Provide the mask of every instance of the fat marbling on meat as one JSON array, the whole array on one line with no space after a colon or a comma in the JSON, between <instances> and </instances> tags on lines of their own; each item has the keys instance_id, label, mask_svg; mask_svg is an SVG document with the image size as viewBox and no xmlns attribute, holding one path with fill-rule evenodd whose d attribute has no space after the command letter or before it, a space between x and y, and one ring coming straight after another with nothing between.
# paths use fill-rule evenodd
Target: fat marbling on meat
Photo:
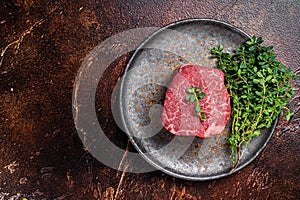
<instances>
[{"instance_id":1,"label":"fat marbling on meat","mask_svg":"<svg viewBox=\"0 0 300 200\"><path fill-rule=\"evenodd\" d=\"M224 84L224 75L222 71L214 68L205 67L193 64L185 64L178 69L172 81L167 89L161 119L162 124L167 130L176 135L189 136L196 136L204 138L221 133L224 129L230 116L230 99L226 88ZM186 89L192 87L201 87L201 91L206 93L206 96L200 100L201 110L204 110L204 114L206 115L206 120L201 120L200 117L196 114L195 107L195 102L186 101L187 94Z\"/></svg>"}]
</instances>

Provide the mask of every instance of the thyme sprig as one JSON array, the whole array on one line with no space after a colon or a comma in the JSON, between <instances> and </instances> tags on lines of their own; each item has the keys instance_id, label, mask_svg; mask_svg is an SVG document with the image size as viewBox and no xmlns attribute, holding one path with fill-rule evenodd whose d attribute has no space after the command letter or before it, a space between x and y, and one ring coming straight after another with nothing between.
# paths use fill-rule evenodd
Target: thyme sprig
<instances>
[{"instance_id":1,"label":"thyme sprig","mask_svg":"<svg viewBox=\"0 0 300 200\"><path fill-rule=\"evenodd\" d=\"M205 121L206 119L206 115L204 114L204 110L201 109L200 100L206 96L206 94L205 92L201 92L201 87L197 87L191 86L191 87L186 89L186 91L189 95L186 98L187 101L194 102L196 103L195 110L196 114L200 117L201 120Z\"/></svg>"},{"instance_id":2,"label":"thyme sprig","mask_svg":"<svg viewBox=\"0 0 300 200\"><path fill-rule=\"evenodd\" d=\"M296 78L296 74L289 68L280 63L277 59L272 46L261 46L263 41L261 37L257 38L254 36L242 45L232 54L223 52L223 45L215 46L211 51L212 57L217 59L217 68L223 71L225 76L225 83L232 101L231 116L232 124L232 128L228 143L232 151L230 156L233 162L237 165L242 155L241 150L242 145L247 145L250 140L255 136L260 135L260 130L264 127L269 128L280 113L285 113L286 120L289 120L293 114L286 105L294 93L293 88L289 81Z\"/></svg>"}]
</instances>

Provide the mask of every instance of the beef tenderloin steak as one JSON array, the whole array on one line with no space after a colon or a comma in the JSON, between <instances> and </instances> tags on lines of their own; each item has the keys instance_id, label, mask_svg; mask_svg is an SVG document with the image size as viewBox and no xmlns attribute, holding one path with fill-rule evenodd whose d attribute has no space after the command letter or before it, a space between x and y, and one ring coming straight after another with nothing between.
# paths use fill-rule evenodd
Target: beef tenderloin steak
<instances>
[{"instance_id":1,"label":"beef tenderloin steak","mask_svg":"<svg viewBox=\"0 0 300 200\"><path fill-rule=\"evenodd\" d=\"M230 99L226 88L224 84L224 73L218 69L205 67L193 64L185 64L178 69L172 81L167 89L161 119L162 124L167 130L176 135L189 136L197 136L201 138L204 138L221 133L224 129L230 116ZM201 120L199 116L196 113L195 109L196 103L185 100L188 94L185 89L192 87L201 87L201 91L206 93L206 96L200 100L200 106L206 116L206 120Z\"/></svg>"}]
</instances>

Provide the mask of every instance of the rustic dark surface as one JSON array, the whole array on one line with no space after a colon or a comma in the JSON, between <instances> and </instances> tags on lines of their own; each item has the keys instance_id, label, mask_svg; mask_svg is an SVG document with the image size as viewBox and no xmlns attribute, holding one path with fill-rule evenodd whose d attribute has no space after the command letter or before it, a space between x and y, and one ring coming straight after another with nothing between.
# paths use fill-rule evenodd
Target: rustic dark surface
<instances>
[{"instance_id":1,"label":"rustic dark surface","mask_svg":"<svg viewBox=\"0 0 300 200\"><path fill-rule=\"evenodd\" d=\"M92 49L107 38L128 29L154 26L160 27L177 20L189 18L215 18L235 25L252 35L262 36L265 40L265 44L272 44L282 63L293 69L296 73L300 74L300 44L299 15L300 5L297 0L255 1L223 1L219 0L207 1L164 1L160 0L120 1L97 0L81 1L10 0L0 2L0 140L0 199L96 199L300 199L300 164L299 160L300 150L299 126L300 118L300 75L293 83L296 93L290 103L292 110L296 113L289 123L280 118L275 133L265 149L250 165L233 175L217 180L201 182L194 182L173 178L158 171L141 174L123 173L106 166L92 157L83 147L75 128L72 113L72 93L74 81L81 64ZM115 125L110 109L110 95L118 79L122 74L131 54L126 54L111 64L99 83L96 107L101 108L97 112L101 126L105 127L105 133L115 144L124 149L133 147L127 144L127 137Z\"/></svg>"}]
</instances>

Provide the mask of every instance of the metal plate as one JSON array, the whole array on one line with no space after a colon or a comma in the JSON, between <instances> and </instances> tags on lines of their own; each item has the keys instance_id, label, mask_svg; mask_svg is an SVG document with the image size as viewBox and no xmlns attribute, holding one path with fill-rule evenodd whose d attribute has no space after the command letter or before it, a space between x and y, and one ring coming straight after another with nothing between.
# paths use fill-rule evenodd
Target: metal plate
<instances>
[{"instance_id":1,"label":"metal plate","mask_svg":"<svg viewBox=\"0 0 300 200\"><path fill-rule=\"evenodd\" d=\"M269 140L274 130L277 120L273 124L271 128L262 130L261 136L254 138L244 150L243 158L237 168L231 172L233 166L230 157L230 150L227 145L230 123L222 134L210 138L202 139L195 137L176 136L168 132L160 123L160 118L165 92L173 76L176 69L183 64L188 63L192 63L210 67L215 67L215 60L210 59L210 51L215 45L223 44L225 51L230 52L250 37L247 33L227 23L209 19L190 19L176 22L162 28L153 34L145 41L140 46L135 52L128 64L121 84L120 103L121 114L124 124L125 129L132 143L140 154L152 165L166 173L176 177L192 180L207 180L214 179L226 176L241 169L251 162L262 150Z\"/></svg>"}]
</instances>

